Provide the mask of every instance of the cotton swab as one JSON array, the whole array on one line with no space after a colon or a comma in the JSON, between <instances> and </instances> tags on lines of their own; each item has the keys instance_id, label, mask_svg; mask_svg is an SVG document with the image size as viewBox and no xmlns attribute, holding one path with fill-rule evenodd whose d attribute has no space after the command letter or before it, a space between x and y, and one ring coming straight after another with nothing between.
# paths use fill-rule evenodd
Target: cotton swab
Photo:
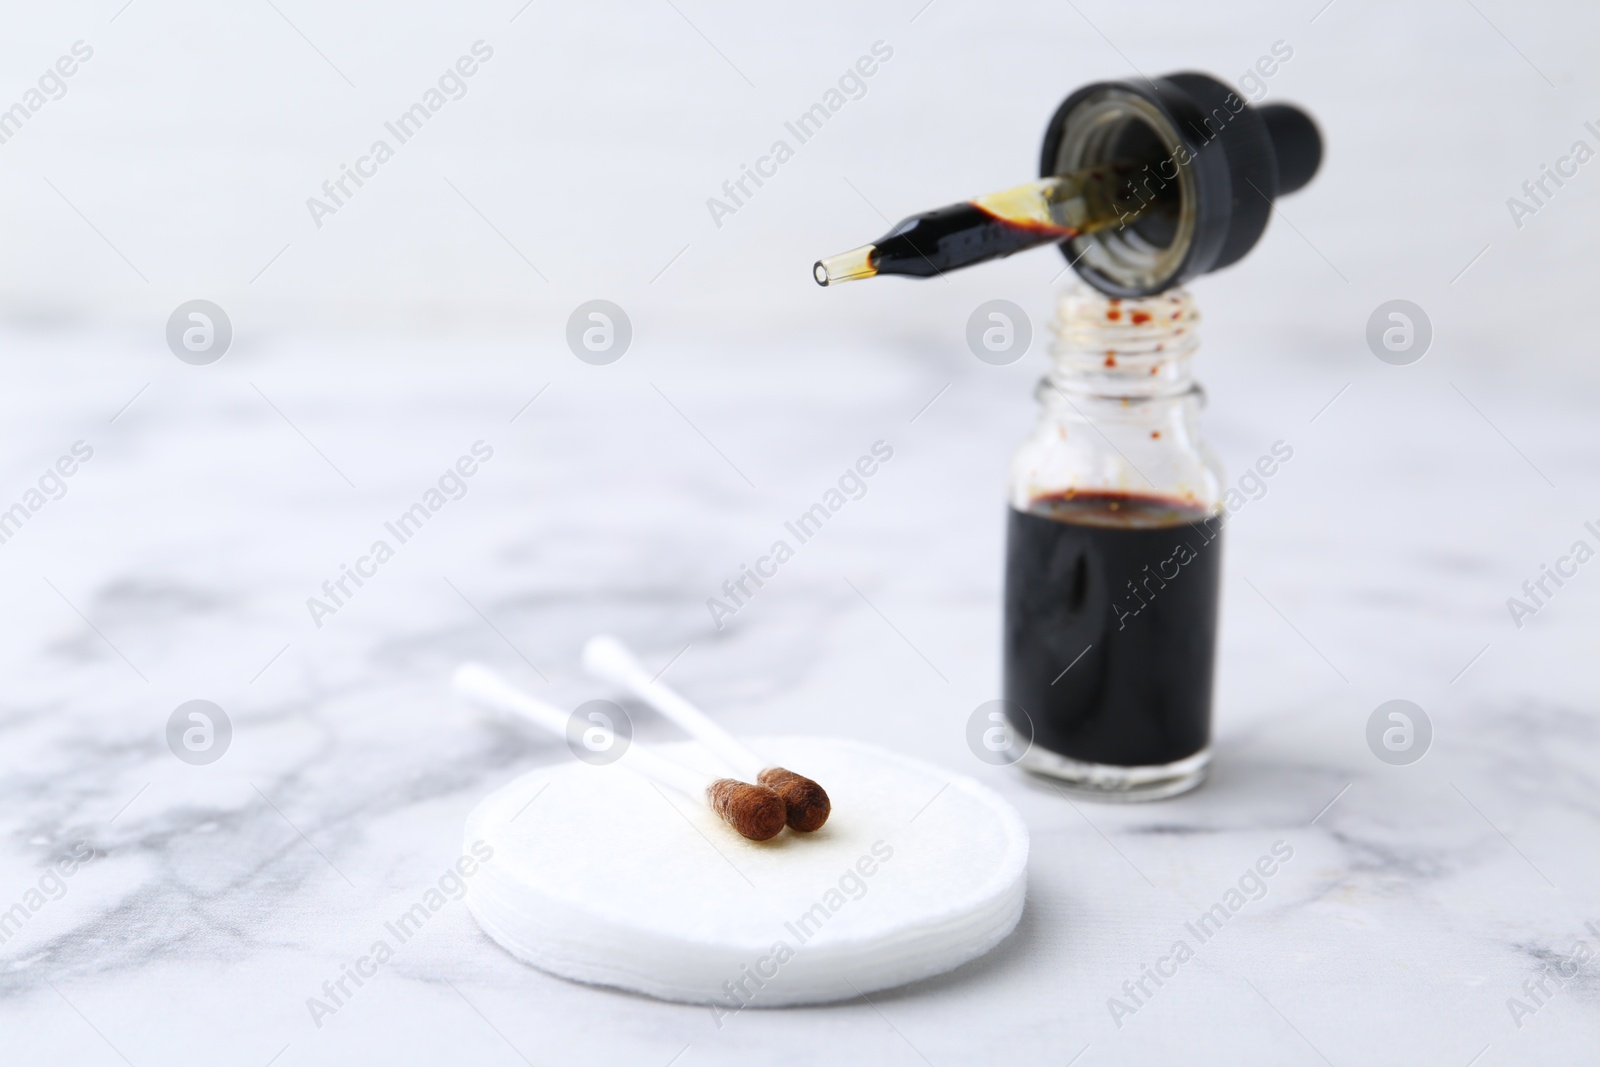
<instances>
[{"instance_id":1,"label":"cotton swab","mask_svg":"<svg viewBox=\"0 0 1600 1067\"><path fill-rule=\"evenodd\" d=\"M674 762L638 744L630 744L616 763L650 780L665 785L703 802L741 835L754 841L766 841L782 831L787 815L787 804L772 787L706 775ZM484 666L470 662L459 667L452 678L456 693L476 704L530 722L565 740L570 718L556 708L527 695Z\"/></svg>"},{"instance_id":2,"label":"cotton swab","mask_svg":"<svg viewBox=\"0 0 1600 1067\"><path fill-rule=\"evenodd\" d=\"M765 761L677 693L652 678L630 650L614 637L602 635L591 638L582 650L582 664L591 674L626 688L710 748L721 759L739 773L753 776L758 783L774 790L785 800L788 826L799 832L813 832L825 824L832 808L827 793L815 781Z\"/></svg>"}]
</instances>

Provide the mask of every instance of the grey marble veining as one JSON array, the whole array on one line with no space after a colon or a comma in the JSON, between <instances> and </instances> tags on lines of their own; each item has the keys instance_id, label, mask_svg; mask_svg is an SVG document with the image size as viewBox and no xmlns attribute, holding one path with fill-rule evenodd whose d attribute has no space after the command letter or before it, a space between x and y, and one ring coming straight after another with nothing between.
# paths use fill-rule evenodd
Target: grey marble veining
<instances>
[{"instance_id":1,"label":"grey marble veining","mask_svg":"<svg viewBox=\"0 0 1600 1067\"><path fill-rule=\"evenodd\" d=\"M382 381L381 403L290 375L294 361L337 354L336 342L307 336L212 369L154 366L151 386L115 424L105 421L144 381L113 337L74 356L97 390L26 407L39 455L91 436L97 453L69 489L0 549L6 688L0 703L0 906L10 907L80 841L95 854L0 949L0 1024L8 1063L426 1063L448 1056L491 1062L738 1062L782 1046L794 1062L978 1062L1003 1046L1017 1062L1217 1062L1581 1062L1600 1033L1591 963L1518 1017L1507 1002L1596 936L1597 728L1579 610L1598 594L1576 579L1538 624L1517 631L1502 607L1526 569L1501 546L1561 544L1571 516L1506 508L1485 513L1462 495L1461 453L1514 474L1520 462L1494 435L1408 443L1430 482L1388 481L1387 385L1366 377L1315 425L1284 415L1245 369L1216 357L1207 425L1236 469L1277 437L1294 436L1297 457L1229 530L1215 771L1201 791L1163 804L1125 807L1069 802L1047 784L977 762L962 741L966 715L996 693L1002 479L1006 454L1027 423L1029 365L999 371L937 353L921 364L862 348L822 353L779 373L782 404L727 404L746 368L717 347L661 347L604 380L556 350L527 359L492 342L465 373L422 339L352 363ZM524 769L568 757L545 741L456 707L445 680L461 659L484 658L561 705L605 694L575 670L578 645L596 629L614 629L740 731L843 734L901 748L996 787L1017 805L1034 836L1027 911L1016 933L990 955L949 975L851 1005L741 1014L718 1027L707 1011L562 982L515 963L453 902L333 1016L314 1022L306 1005L452 862L470 805ZM848 463L875 440L892 441L896 458L724 628L716 630L704 602ZM304 602L477 439L496 449L469 486L318 629ZM1433 748L1419 764L1391 768L1366 750L1365 718L1393 695L1419 701L1434 720ZM199 696L224 706L235 729L229 752L209 767L180 763L163 736L171 709ZM1264 891L1203 943L1188 928L1278 841L1294 850ZM1181 940L1194 952L1164 984L1125 991ZM1341 383L1308 364L1283 392L1331 396ZM1554 460L1574 500L1595 489L1594 465ZM841 403L809 378L845 381L867 360L881 366ZM673 733L635 706L641 737ZM1322 506L1327 494L1345 494L1337 527ZM250 386L295 418L303 439ZM1411 506L1407 523L1368 521Z\"/></svg>"}]
</instances>

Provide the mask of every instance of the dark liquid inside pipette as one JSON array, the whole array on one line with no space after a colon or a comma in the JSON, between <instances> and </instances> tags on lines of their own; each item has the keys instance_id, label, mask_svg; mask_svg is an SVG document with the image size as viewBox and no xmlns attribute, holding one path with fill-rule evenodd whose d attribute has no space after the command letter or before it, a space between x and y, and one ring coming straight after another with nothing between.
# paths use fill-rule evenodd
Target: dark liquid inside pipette
<instances>
[{"instance_id":1,"label":"dark liquid inside pipette","mask_svg":"<svg viewBox=\"0 0 1600 1067\"><path fill-rule=\"evenodd\" d=\"M1006 256L1021 250L1074 237L1078 230L1045 224L1021 224L990 213L969 201L912 216L902 221L875 243L872 259L877 273L926 277L979 262Z\"/></svg>"},{"instance_id":2,"label":"dark liquid inside pipette","mask_svg":"<svg viewBox=\"0 0 1600 1067\"><path fill-rule=\"evenodd\" d=\"M928 277L1030 248L1176 212L1176 195L1143 196L1132 181L1133 166L1113 164L1051 178L911 216L873 244L816 262L814 276L821 286L883 274Z\"/></svg>"}]
</instances>

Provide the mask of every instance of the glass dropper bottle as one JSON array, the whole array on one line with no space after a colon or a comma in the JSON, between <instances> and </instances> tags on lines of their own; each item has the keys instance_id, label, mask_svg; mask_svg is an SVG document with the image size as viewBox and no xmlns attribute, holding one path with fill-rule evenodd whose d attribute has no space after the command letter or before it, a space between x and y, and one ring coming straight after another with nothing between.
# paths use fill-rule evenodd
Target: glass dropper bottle
<instances>
[{"instance_id":1,"label":"glass dropper bottle","mask_svg":"<svg viewBox=\"0 0 1600 1067\"><path fill-rule=\"evenodd\" d=\"M875 243L815 263L814 276L822 286L889 273L923 278L1045 244L1055 243L1085 281L1060 299L1050 369L1038 387L1039 417L1010 467L1003 604L1003 759L1057 780L1059 790L1101 800L1155 800L1199 786L1209 764L1223 536L1232 489L1199 433L1203 394L1191 371L1200 311L1181 283L1239 261L1264 234L1275 197L1306 185L1321 163L1321 137L1307 115L1287 105L1252 108L1224 83L1200 73L1160 78L1092 84L1067 97L1046 130L1038 181L907 218ZM1266 477L1294 452L1279 441L1251 472Z\"/></svg>"}]
</instances>

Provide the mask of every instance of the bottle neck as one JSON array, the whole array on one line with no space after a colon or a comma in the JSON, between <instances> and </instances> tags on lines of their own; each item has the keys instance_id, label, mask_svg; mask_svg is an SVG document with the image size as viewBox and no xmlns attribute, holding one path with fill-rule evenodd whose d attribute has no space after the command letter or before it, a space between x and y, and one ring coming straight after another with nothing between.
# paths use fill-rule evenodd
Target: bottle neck
<instances>
[{"instance_id":1,"label":"bottle neck","mask_svg":"<svg viewBox=\"0 0 1600 1067\"><path fill-rule=\"evenodd\" d=\"M1052 407L1070 398L1070 402L1175 400L1199 393L1192 375L1191 358L1198 347L1199 310L1186 290L1178 289L1148 298L1113 299L1085 286L1076 286L1059 299L1053 324L1052 364L1039 389L1040 401Z\"/></svg>"},{"instance_id":2,"label":"bottle neck","mask_svg":"<svg viewBox=\"0 0 1600 1067\"><path fill-rule=\"evenodd\" d=\"M1189 295L1179 289L1156 297L1114 300L1083 288L1067 293L1058 304L1051 366L1036 392L1042 410L1032 432L1013 456L1009 493L1013 507L1027 511L1047 501L1140 498L1141 506L1213 513L1223 492L1220 470L1201 440L1198 416L1204 396L1191 374L1191 358L1198 346L1198 313Z\"/></svg>"}]
</instances>

